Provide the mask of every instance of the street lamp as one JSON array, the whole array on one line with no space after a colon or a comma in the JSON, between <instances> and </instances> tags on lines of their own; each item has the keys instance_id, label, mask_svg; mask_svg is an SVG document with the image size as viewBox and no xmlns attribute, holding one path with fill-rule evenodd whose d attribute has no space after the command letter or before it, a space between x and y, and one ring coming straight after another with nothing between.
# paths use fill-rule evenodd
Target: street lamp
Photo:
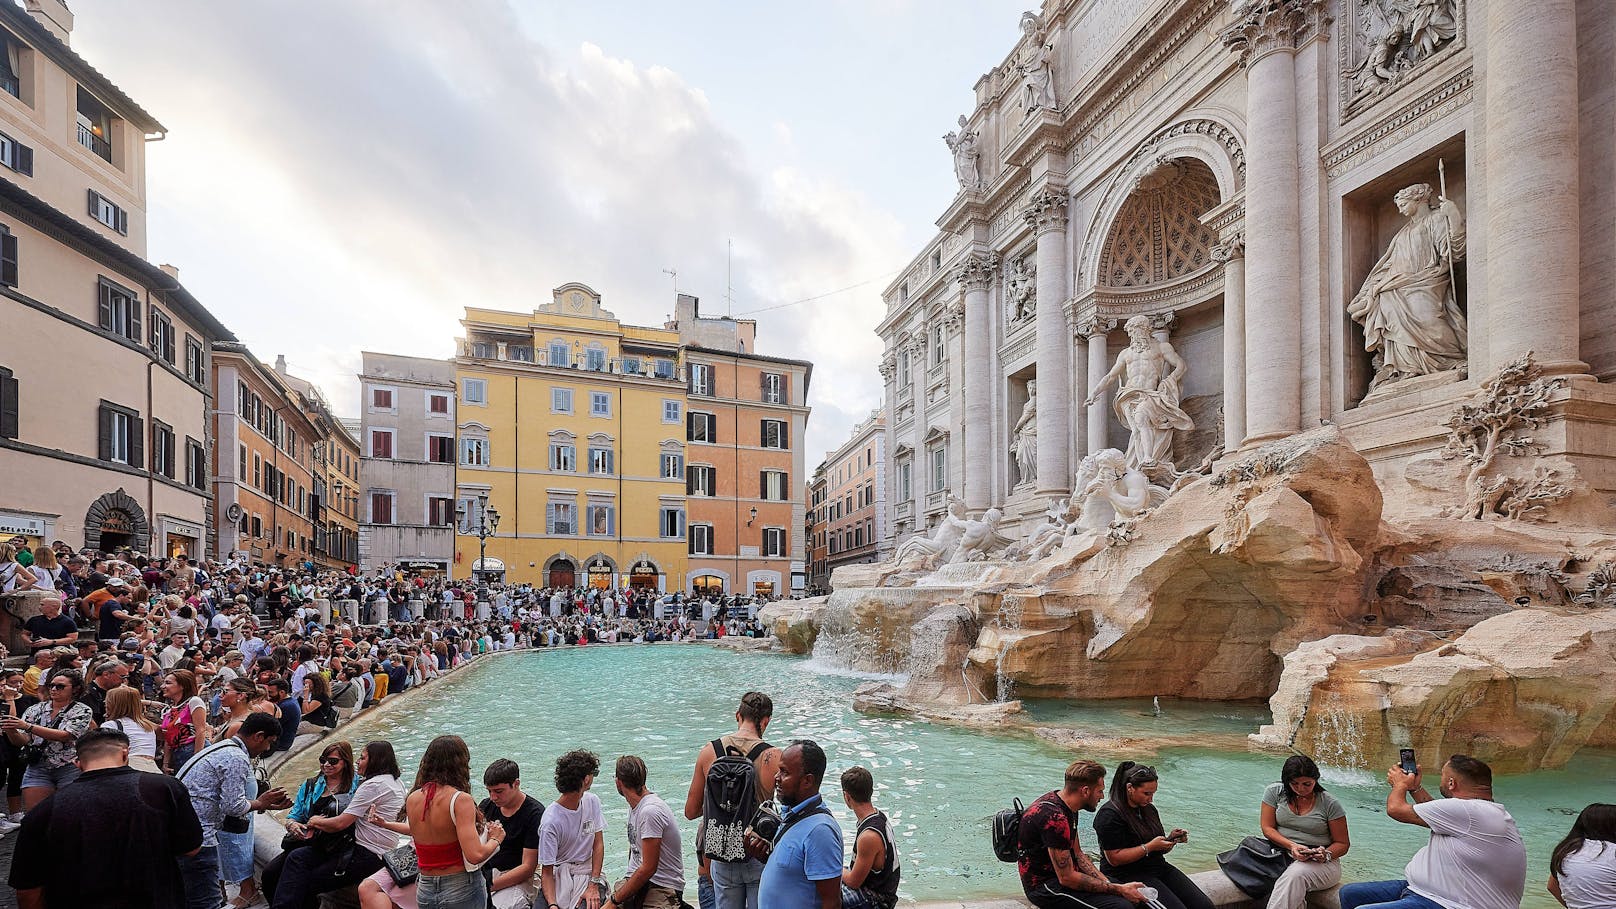
<instances>
[{"instance_id":1,"label":"street lamp","mask_svg":"<svg viewBox=\"0 0 1616 909\"><path fill-rule=\"evenodd\" d=\"M473 581L486 583L486 542L488 537L496 534L500 516L496 509L488 506L487 493L477 495L477 509L475 527L468 527L468 531L479 538L479 557L473 575ZM458 510L464 518L464 507Z\"/></svg>"}]
</instances>

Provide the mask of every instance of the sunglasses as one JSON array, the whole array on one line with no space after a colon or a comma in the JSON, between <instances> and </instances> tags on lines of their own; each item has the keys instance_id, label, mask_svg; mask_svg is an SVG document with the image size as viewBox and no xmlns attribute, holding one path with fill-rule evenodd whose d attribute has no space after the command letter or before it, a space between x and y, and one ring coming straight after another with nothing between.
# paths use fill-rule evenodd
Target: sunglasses
<instances>
[{"instance_id":1,"label":"sunglasses","mask_svg":"<svg viewBox=\"0 0 1616 909\"><path fill-rule=\"evenodd\" d=\"M65 683L54 683L48 686L52 690L62 690L69 689L71 686Z\"/></svg>"},{"instance_id":2,"label":"sunglasses","mask_svg":"<svg viewBox=\"0 0 1616 909\"><path fill-rule=\"evenodd\" d=\"M343 763L343 759L338 756L325 756L320 759L320 763L323 765L337 765Z\"/></svg>"}]
</instances>

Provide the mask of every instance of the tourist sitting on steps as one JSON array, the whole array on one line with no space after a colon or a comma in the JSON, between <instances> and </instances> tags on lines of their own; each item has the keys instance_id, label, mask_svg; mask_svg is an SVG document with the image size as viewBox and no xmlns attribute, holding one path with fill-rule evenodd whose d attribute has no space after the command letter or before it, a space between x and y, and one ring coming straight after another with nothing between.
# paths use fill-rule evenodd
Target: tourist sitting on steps
<instances>
[{"instance_id":1,"label":"tourist sitting on steps","mask_svg":"<svg viewBox=\"0 0 1616 909\"><path fill-rule=\"evenodd\" d=\"M1260 825L1263 835L1275 845L1289 852L1293 861L1275 882L1267 904L1270 909L1302 909L1310 893L1329 889L1340 883L1342 858L1350 848L1345 811L1339 801L1325 790L1319 780L1319 769L1312 759L1300 754L1288 758L1282 767L1281 780L1268 786L1262 798Z\"/></svg>"},{"instance_id":2,"label":"tourist sitting on steps","mask_svg":"<svg viewBox=\"0 0 1616 909\"><path fill-rule=\"evenodd\" d=\"M538 859L541 866L541 887L546 907L565 909L599 909L607 897L607 886L602 873L604 857L604 819L600 799L589 790L599 769L599 758L590 751L576 750L560 756L556 763L555 780L558 796L544 812L540 824Z\"/></svg>"},{"instance_id":3,"label":"tourist sitting on steps","mask_svg":"<svg viewBox=\"0 0 1616 909\"><path fill-rule=\"evenodd\" d=\"M628 834L630 853L626 877L612 889L606 903L608 909L624 906L635 906L641 909L681 909L685 878L680 831L671 811L662 797L647 789L647 768L642 758L625 754L616 761L614 775L617 790L630 807Z\"/></svg>"},{"instance_id":4,"label":"tourist sitting on steps","mask_svg":"<svg viewBox=\"0 0 1616 909\"><path fill-rule=\"evenodd\" d=\"M1385 814L1397 822L1430 828L1430 841L1409 862L1404 880L1347 884L1340 891L1341 909L1372 907L1379 909L1518 909L1524 892L1527 856L1514 819L1504 807L1493 800L1492 773L1488 764L1467 755L1453 755L1442 768L1440 785L1445 799L1436 799L1423 788L1419 771L1407 773L1395 765L1386 774L1391 787Z\"/></svg>"},{"instance_id":5,"label":"tourist sitting on steps","mask_svg":"<svg viewBox=\"0 0 1616 909\"><path fill-rule=\"evenodd\" d=\"M1018 869L1025 896L1038 909L1131 909L1132 905L1145 902L1144 885L1137 883L1113 883L1101 873L1083 851L1077 834L1079 811L1095 811L1105 795L1104 767L1092 761L1076 760L1066 768L1062 788L1038 797L1023 815L1019 826L1018 847L1020 854Z\"/></svg>"},{"instance_id":6,"label":"tourist sitting on steps","mask_svg":"<svg viewBox=\"0 0 1616 909\"><path fill-rule=\"evenodd\" d=\"M504 829L505 837L498 850L483 869L490 895L490 905L495 909L527 909L537 896L539 826L546 807L540 801L522 790L519 765L508 759L502 758L494 761L484 770L483 783L490 796L479 805L479 811L485 819L498 821Z\"/></svg>"},{"instance_id":7,"label":"tourist sitting on steps","mask_svg":"<svg viewBox=\"0 0 1616 909\"><path fill-rule=\"evenodd\" d=\"M1110 787L1109 798L1096 812L1093 823L1101 853L1100 870L1113 881L1142 883L1157 892L1157 899L1165 909L1212 909L1212 902L1185 874L1167 861L1165 856L1177 845L1187 840L1188 832L1181 828L1165 830L1153 801L1159 786L1158 775L1152 767L1125 760L1117 767Z\"/></svg>"},{"instance_id":8,"label":"tourist sitting on steps","mask_svg":"<svg viewBox=\"0 0 1616 909\"><path fill-rule=\"evenodd\" d=\"M857 825L851 861L842 875L842 909L891 909L896 903L900 877L900 866L887 815L872 806L873 778L869 770L861 766L854 766L843 772L840 782L844 802L855 815Z\"/></svg>"}]
</instances>

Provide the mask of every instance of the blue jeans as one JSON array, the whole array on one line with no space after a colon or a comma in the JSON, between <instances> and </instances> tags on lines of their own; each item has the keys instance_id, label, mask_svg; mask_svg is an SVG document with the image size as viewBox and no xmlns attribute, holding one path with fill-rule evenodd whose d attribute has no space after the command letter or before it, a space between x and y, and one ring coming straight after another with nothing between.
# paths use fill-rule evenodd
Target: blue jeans
<instances>
[{"instance_id":1,"label":"blue jeans","mask_svg":"<svg viewBox=\"0 0 1616 909\"><path fill-rule=\"evenodd\" d=\"M1341 909L1360 909L1360 907L1373 906L1383 909L1445 909L1438 903L1411 891L1406 880L1352 883L1343 886L1339 892Z\"/></svg>"},{"instance_id":2,"label":"blue jeans","mask_svg":"<svg viewBox=\"0 0 1616 909\"><path fill-rule=\"evenodd\" d=\"M419 909L486 909L488 896L484 879L480 872L455 872L444 875L421 875L418 880L416 898Z\"/></svg>"},{"instance_id":3,"label":"blue jeans","mask_svg":"<svg viewBox=\"0 0 1616 909\"><path fill-rule=\"evenodd\" d=\"M718 909L758 909L760 883L764 864L755 860L748 859L738 862L711 861L710 870Z\"/></svg>"},{"instance_id":4,"label":"blue jeans","mask_svg":"<svg viewBox=\"0 0 1616 909\"><path fill-rule=\"evenodd\" d=\"M717 903L714 885L710 876L699 876L697 885L698 905L699 909L717 909Z\"/></svg>"},{"instance_id":5,"label":"blue jeans","mask_svg":"<svg viewBox=\"0 0 1616 909\"><path fill-rule=\"evenodd\" d=\"M178 863L182 878L186 909L220 909L224 901L224 895L220 880L216 846L203 846L194 856L179 856Z\"/></svg>"},{"instance_id":6,"label":"blue jeans","mask_svg":"<svg viewBox=\"0 0 1616 909\"><path fill-rule=\"evenodd\" d=\"M868 891L852 889L843 884L841 888L842 900L842 909L881 909L881 905L874 901Z\"/></svg>"}]
</instances>

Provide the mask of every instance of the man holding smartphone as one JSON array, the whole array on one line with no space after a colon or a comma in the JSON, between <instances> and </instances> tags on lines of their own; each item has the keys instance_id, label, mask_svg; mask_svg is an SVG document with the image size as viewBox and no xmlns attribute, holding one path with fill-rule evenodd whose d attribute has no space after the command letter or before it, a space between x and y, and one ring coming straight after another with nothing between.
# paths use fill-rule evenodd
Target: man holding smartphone
<instances>
[{"instance_id":1,"label":"man holding smartphone","mask_svg":"<svg viewBox=\"0 0 1616 909\"><path fill-rule=\"evenodd\" d=\"M1430 828L1430 839L1405 868L1405 880L1348 884L1340 890L1341 909L1357 909L1368 906L1380 909L1433 909L1460 905L1469 909L1518 909L1524 892L1527 857L1517 826L1507 810L1493 800L1492 773L1488 764L1467 755L1453 755L1442 768L1440 788L1444 798L1438 800L1424 789L1418 764L1410 774L1401 763L1387 771L1391 787L1385 814L1398 822Z\"/></svg>"}]
</instances>

